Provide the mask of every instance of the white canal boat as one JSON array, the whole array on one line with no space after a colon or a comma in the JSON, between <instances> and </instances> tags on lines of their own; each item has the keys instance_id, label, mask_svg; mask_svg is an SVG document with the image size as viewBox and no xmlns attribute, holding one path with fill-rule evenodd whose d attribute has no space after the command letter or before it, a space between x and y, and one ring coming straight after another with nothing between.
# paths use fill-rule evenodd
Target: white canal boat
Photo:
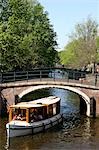
<instances>
[{"instance_id":1,"label":"white canal boat","mask_svg":"<svg viewBox=\"0 0 99 150\"><path fill-rule=\"evenodd\" d=\"M15 105L11 105L9 109L9 123L6 124L7 134L8 137L13 137L26 135L30 134L34 134L45 130L50 128L55 125L60 123L61 121L62 123L62 115L60 113L60 98L55 96L51 96L49 97L43 98L32 101L26 102L22 102L18 103Z\"/></svg>"}]
</instances>

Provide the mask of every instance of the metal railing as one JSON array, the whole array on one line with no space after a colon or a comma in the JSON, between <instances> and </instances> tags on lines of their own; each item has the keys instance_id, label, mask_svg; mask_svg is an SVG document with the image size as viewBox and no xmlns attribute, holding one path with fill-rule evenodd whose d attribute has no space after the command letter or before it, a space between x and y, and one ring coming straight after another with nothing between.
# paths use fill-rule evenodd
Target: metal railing
<instances>
[{"instance_id":1,"label":"metal railing","mask_svg":"<svg viewBox=\"0 0 99 150\"><path fill-rule=\"evenodd\" d=\"M77 70L73 70L62 68L64 69L49 68L51 69L36 69L29 71L25 71L13 72L1 73L0 76L0 83L3 83L12 82L25 80L38 79L42 80L42 78L53 78L53 80L58 79L65 79L69 81L69 79L78 80L84 78L86 78L86 72L81 71Z\"/></svg>"}]
</instances>

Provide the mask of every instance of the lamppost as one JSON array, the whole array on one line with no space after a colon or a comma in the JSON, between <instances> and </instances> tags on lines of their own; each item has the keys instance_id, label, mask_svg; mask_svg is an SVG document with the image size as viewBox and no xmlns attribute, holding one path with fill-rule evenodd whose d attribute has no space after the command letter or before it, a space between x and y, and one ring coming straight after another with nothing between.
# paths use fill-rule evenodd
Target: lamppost
<instances>
[{"instance_id":1,"label":"lamppost","mask_svg":"<svg viewBox=\"0 0 99 150\"><path fill-rule=\"evenodd\" d=\"M97 56L99 52L99 49L96 49L96 53L94 58L94 56L92 56L94 61L93 62L93 74L97 73L97 67L96 69L97 61Z\"/></svg>"},{"instance_id":2,"label":"lamppost","mask_svg":"<svg viewBox=\"0 0 99 150\"><path fill-rule=\"evenodd\" d=\"M98 64L99 64L98 61L98 60L99 48L96 50L96 59ZM95 69L97 69L96 72L99 73L99 67L97 68Z\"/></svg>"}]
</instances>

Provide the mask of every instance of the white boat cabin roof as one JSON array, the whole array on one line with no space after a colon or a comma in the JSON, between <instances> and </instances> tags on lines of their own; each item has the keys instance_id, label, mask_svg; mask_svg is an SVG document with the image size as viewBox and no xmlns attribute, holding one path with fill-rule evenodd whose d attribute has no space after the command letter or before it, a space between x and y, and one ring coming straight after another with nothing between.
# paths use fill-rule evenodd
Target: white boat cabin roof
<instances>
[{"instance_id":1,"label":"white boat cabin roof","mask_svg":"<svg viewBox=\"0 0 99 150\"><path fill-rule=\"evenodd\" d=\"M47 97L35 100L27 102L23 102L17 103L16 105L12 105L9 107L14 108L27 108L40 107L53 104L61 100L59 99L61 98L54 96L49 96L51 97Z\"/></svg>"}]
</instances>

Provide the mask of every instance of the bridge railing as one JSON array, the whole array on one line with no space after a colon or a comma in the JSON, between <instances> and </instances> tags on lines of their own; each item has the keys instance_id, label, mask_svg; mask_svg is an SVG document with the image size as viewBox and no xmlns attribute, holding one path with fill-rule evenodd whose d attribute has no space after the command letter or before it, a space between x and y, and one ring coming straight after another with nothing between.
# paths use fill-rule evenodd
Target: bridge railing
<instances>
[{"instance_id":1,"label":"bridge railing","mask_svg":"<svg viewBox=\"0 0 99 150\"><path fill-rule=\"evenodd\" d=\"M23 71L15 72L1 73L0 76L0 83L3 83L12 82L25 80L38 79L42 80L44 78L52 78L53 80L60 79L64 79L68 81L71 79L72 80L77 80L85 78L84 79L86 78L86 72L76 70L72 70L63 68L64 69L49 68L51 69L36 69L29 71Z\"/></svg>"}]
</instances>

